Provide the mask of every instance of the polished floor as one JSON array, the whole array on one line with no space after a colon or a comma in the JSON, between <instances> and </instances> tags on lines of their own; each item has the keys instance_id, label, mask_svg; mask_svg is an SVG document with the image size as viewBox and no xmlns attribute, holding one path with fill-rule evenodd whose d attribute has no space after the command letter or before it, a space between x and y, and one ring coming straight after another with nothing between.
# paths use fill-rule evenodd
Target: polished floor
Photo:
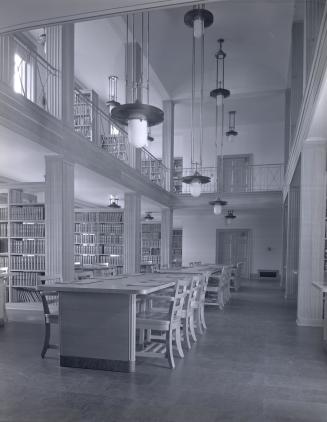
<instances>
[{"instance_id":1,"label":"polished floor","mask_svg":"<svg viewBox=\"0 0 327 422\"><path fill-rule=\"evenodd\" d=\"M327 422L327 356L322 349L320 329L300 328L295 325L295 307L285 303L277 284L262 282L247 282L238 293L233 295L232 301L223 312L210 308L207 312L208 331L186 356L184 360L178 360L175 371L168 370L166 360L145 360L137 363L137 373L131 374L60 368L56 351L50 350L47 358L42 361L39 355L43 331L42 325L34 323L10 322L4 329L0 327L0 422L71 422L75 421L92 422L162 422L221 422L280 422L284 421L309 422Z\"/></svg>"}]
</instances>

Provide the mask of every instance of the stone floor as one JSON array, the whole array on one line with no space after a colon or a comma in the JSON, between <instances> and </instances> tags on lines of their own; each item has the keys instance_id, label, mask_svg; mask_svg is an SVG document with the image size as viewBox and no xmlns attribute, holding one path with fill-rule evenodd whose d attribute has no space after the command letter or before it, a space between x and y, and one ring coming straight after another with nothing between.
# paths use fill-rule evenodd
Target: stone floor
<instances>
[{"instance_id":1,"label":"stone floor","mask_svg":"<svg viewBox=\"0 0 327 422\"><path fill-rule=\"evenodd\" d=\"M131 374L59 368L57 351L51 350L44 361L39 356L43 332L42 325L35 323L10 322L4 329L0 327L0 422L32 422L113 421L154 422L158 421L217 422L279 422L283 421L310 422L327 421L327 355L322 351L321 329L299 328L295 325L295 307L284 302L278 286L267 282L259 283L247 282L239 293L233 295L232 301L223 312L211 308L206 311L208 331L182 360L178 360L176 370L170 371L165 360L146 360L137 363L137 373Z\"/></svg>"}]
</instances>

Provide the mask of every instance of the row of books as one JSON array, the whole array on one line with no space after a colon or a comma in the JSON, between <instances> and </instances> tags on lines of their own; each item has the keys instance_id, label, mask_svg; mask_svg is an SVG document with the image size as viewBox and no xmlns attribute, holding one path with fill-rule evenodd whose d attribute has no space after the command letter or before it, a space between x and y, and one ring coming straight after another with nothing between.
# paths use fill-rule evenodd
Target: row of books
<instances>
[{"instance_id":1,"label":"row of books","mask_svg":"<svg viewBox=\"0 0 327 422\"><path fill-rule=\"evenodd\" d=\"M103 252L104 254L121 255L123 254L123 249L122 245L105 245L103 248Z\"/></svg>"},{"instance_id":2,"label":"row of books","mask_svg":"<svg viewBox=\"0 0 327 422\"><path fill-rule=\"evenodd\" d=\"M96 223L88 223L84 222L82 223L75 223L75 232L78 233L90 233L88 234L94 233L97 231L97 227Z\"/></svg>"},{"instance_id":3,"label":"row of books","mask_svg":"<svg viewBox=\"0 0 327 422\"><path fill-rule=\"evenodd\" d=\"M7 268L9 265L9 258L7 256L3 257L5 256L1 256L0 259L0 268Z\"/></svg>"},{"instance_id":4,"label":"row of books","mask_svg":"<svg viewBox=\"0 0 327 422\"><path fill-rule=\"evenodd\" d=\"M37 285L39 273L35 272L27 272L29 273L21 272L15 272L11 277L11 284L14 286L33 286Z\"/></svg>"},{"instance_id":5,"label":"row of books","mask_svg":"<svg viewBox=\"0 0 327 422\"><path fill-rule=\"evenodd\" d=\"M43 239L32 239L16 240L12 239L10 244L11 252L11 253L34 254L45 254L45 240Z\"/></svg>"},{"instance_id":6,"label":"row of books","mask_svg":"<svg viewBox=\"0 0 327 422\"><path fill-rule=\"evenodd\" d=\"M7 220L8 218L8 208L6 207L1 207L0 210L0 220Z\"/></svg>"},{"instance_id":7,"label":"row of books","mask_svg":"<svg viewBox=\"0 0 327 422\"><path fill-rule=\"evenodd\" d=\"M123 212L100 212L99 215L99 222L111 222L115 223L119 222L123 222Z\"/></svg>"},{"instance_id":8,"label":"row of books","mask_svg":"<svg viewBox=\"0 0 327 422\"><path fill-rule=\"evenodd\" d=\"M160 248L155 248L152 247L148 248L143 248L142 250L142 254L143 256L150 255L159 255L160 257Z\"/></svg>"},{"instance_id":9,"label":"row of books","mask_svg":"<svg viewBox=\"0 0 327 422\"><path fill-rule=\"evenodd\" d=\"M99 223L99 232L102 234L112 234L119 235L123 234L123 225L121 224Z\"/></svg>"},{"instance_id":10,"label":"row of books","mask_svg":"<svg viewBox=\"0 0 327 422\"><path fill-rule=\"evenodd\" d=\"M45 269L45 256L32 255L30 256L11 256L10 258L11 270L19 270L40 271L44 271Z\"/></svg>"},{"instance_id":11,"label":"row of books","mask_svg":"<svg viewBox=\"0 0 327 422\"><path fill-rule=\"evenodd\" d=\"M84 245L79 244L75 245L75 254L99 254L103 253L103 247L98 245Z\"/></svg>"},{"instance_id":12,"label":"row of books","mask_svg":"<svg viewBox=\"0 0 327 422\"><path fill-rule=\"evenodd\" d=\"M75 244L84 243L96 243L96 238L95 234L75 234L74 238L74 242Z\"/></svg>"},{"instance_id":13,"label":"row of books","mask_svg":"<svg viewBox=\"0 0 327 422\"><path fill-rule=\"evenodd\" d=\"M106 263L111 266L121 266L123 265L122 258L121 256L116 256L112 257L108 256L99 256L98 259L99 259L98 262L104 264L102 263Z\"/></svg>"},{"instance_id":14,"label":"row of books","mask_svg":"<svg viewBox=\"0 0 327 422\"><path fill-rule=\"evenodd\" d=\"M143 239L142 237L142 248L149 248L153 247L160 248L161 241L159 240L151 240Z\"/></svg>"},{"instance_id":15,"label":"row of books","mask_svg":"<svg viewBox=\"0 0 327 422\"><path fill-rule=\"evenodd\" d=\"M75 212L75 221L78 222L96 222L97 220L97 213L95 212Z\"/></svg>"},{"instance_id":16,"label":"row of books","mask_svg":"<svg viewBox=\"0 0 327 422\"><path fill-rule=\"evenodd\" d=\"M3 237L7 237L8 229L7 231L8 225L7 223L0 223L0 236Z\"/></svg>"},{"instance_id":17,"label":"row of books","mask_svg":"<svg viewBox=\"0 0 327 422\"><path fill-rule=\"evenodd\" d=\"M11 219L22 220L44 220L44 206L13 206L11 207L10 208L10 215Z\"/></svg>"},{"instance_id":18,"label":"row of books","mask_svg":"<svg viewBox=\"0 0 327 422\"><path fill-rule=\"evenodd\" d=\"M74 257L75 263L78 262L82 265L87 265L96 264L97 262L97 257L94 255L75 255L75 259Z\"/></svg>"},{"instance_id":19,"label":"row of books","mask_svg":"<svg viewBox=\"0 0 327 422\"><path fill-rule=\"evenodd\" d=\"M10 229L12 238L13 237L44 237L45 235L45 226L46 225L37 223L31 224L15 223L11 223Z\"/></svg>"},{"instance_id":20,"label":"row of books","mask_svg":"<svg viewBox=\"0 0 327 422\"><path fill-rule=\"evenodd\" d=\"M160 240L161 238L161 232L143 232L143 229L142 232L142 240L153 240L151 241Z\"/></svg>"},{"instance_id":21,"label":"row of books","mask_svg":"<svg viewBox=\"0 0 327 422\"><path fill-rule=\"evenodd\" d=\"M143 255L142 258L142 263L159 264L160 264L160 256L152 255Z\"/></svg>"},{"instance_id":22,"label":"row of books","mask_svg":"<svg viewBox=\"0 0 327 422\"><path fill-rule=\"evenodd\" d=\"M100 234L99 237L99 243L104 244L123 244L123 236L121 235L110 235Z\"/></svg>"}]
</instances>

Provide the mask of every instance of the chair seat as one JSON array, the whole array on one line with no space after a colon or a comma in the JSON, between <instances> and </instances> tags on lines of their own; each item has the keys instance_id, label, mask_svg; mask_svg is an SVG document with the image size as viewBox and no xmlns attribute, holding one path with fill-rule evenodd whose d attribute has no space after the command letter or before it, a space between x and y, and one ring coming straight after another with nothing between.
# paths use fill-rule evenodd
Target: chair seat
<instances>
[{"instance_id":1,"label":"chair seat","mask_svg":"<svg viewBox=\"0 0 327 422\"><path fill-rule=\"evenodd\" d=\"M136 323L136 328L145 329L149 329L166 331L169 330L170 322L169 318L169 314L163 310L156 310L152 309L151 311L141 312L137 314Z\"/></svg>"}]
</instances>

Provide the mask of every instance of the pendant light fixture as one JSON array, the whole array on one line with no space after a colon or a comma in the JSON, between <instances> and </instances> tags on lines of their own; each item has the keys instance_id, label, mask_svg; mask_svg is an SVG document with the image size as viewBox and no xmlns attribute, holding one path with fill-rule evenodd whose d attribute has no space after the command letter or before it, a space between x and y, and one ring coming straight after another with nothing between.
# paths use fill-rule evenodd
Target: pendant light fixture
<instances>
[{"instance_id":1,"label":"pendant light fixture","mask_svg":"<svg viewBox=\"0 0 327 422\"><path fill-rule=\"evenodd\" d=\"M136 42L135 32L136 14L132 14L132 50L131 67L129 70L129 17L127 14L127 31L125 64L126 74L126 98L129 87L131 90L131 102L127 102L127 97L125 104L114 107L111 113L112 118L122 124L128 125L128 136L129 142L137 148L141 148L147 145L148 133L148 128L161 123L164 119L164 114L162 110L149 104L149 12L141 14L141 34L140 55L137 54L136 45L140 45ZM143 90L147 90L147 104L142 103ZM141 63L137 63L137 57L141 57ZM145 71L147 77L146 84L144 80ZM146 63L144 66L144 58L146 55ZM128 76L131 70L131 77ZM145 26L143 21L147 21Z\"/></svg>"},{"instance_id":2,"label":"pendant light fixture","mask_svg":"<svg viewBox=\"0 0 327 422\"><path fill-rule=\"evenodd\" d=\"M182 182L190 185L190 194L194 197L198 197L201 195L202 185L210 182L211 181L210 177L201 175L202 161L203 133L203 107L204 85L204 28L210 26L213 22L213 17L212 13L202 7L198 6L185 14L184 19L184 23L188 26L194 29L192 37L192 88L191 111L191 165L195 164L195 171L193 175L183 177ZM200 111L199 115L200 137L200 146L199 162L194 162L194 144L195 140L194 133L194 118L195 82L195 57L196 39L200 37L200 53L201 57L200 82ZM197 170L199 165L200 171Z\"/></svg>"},{"instance_id":3,"label":"pendant light fixture","mask_svg":"<svg viewBox=\"0 0 327 422\"><path fill-rule=\"evenodd\" d=\"M109 77L108 75L108 83L109 89L108 100L106 103L106 104L109 108L119 106L120 104L117 100L117 96L118 90L117 85L118 87L118 77L114 75L110 75Z\"/></svg>"},{"instance_id":4,"label":"pendant light fixture","mask_svg":"<svg viewBox=\"0 0 327 422\"><path fill-rule=\"evenodd\" d=\"M193 28L193 36L196 38L200 38L204 33L204 28L209 27L213 22L213 14L202 6L198 5L191 10L186 13L184 17L184 23L188 26Z\"/></svg>"},{"instance_id":5,"label":"pendant light fixture","mask_svg":"<svg viewBox=\"0 0 327 422\"><path fill-rule=\"evenodd\" d=\"M238 134L238 133L235 129L235 119L236 111L230 111L229 114L229 129L226 133L226 134L228 141L233 141L233 140Z\"/></svg>"},{"instance_id":6,"label":"pendant light fixture","mask_svg":"<svg viewBox=\"0 0 327 422\"><path fill-rule=\"evenodd\" d=\"M115 209L119 209L122 207L118 204L118 200L117 196L116 198L112 196L111 196L109 200L109 203L108 208Z\"/></svg>"},{"instance_id":7,"label":"pendant light fixture","mask_svg":"<svg viewBox=\"0 0 327 422\"><path fill-rule=\"evenodd\" d=\"M233 210L228 210L226 216L225 214L226 224L228 225L232 224L233 221L236 217Z\"/></svg>"},{"instance_id":8,"label":"pendant light fixture","mask_svg":"<svg viewBox=\"0 0 327 422\"><path fill-rule=\"evenodd\" d=\"M148 221L152 221L154 218L151 213L152 212L146 212L146 214L144 218L144 220Z\"/></svg>"},{"instance_id":9,"label":"pendant light fixture","mask_svg":"<svg viewBox=\"0 0 327 422\"><path fill-rule=\"evenodd\" d=\"M216 114L215 127L215 140L217 163L217 176L216 180L217 188L217 197L214 201L210 201L209 204L213 206L213 211L215 215L220 215L222 212L222 207L227 205L227 201L221 199L219 194L223 189L223 178L224 174L223 165L223 154L224 132L224 99L230 95L230 91L225 88L224 83L225 69L224 62L227 54L222 49L223 39L218 39L219 49L215 56L216 58L216 88L210 92L210 96L217 99L215 109ZM221 101L221 123L220 146L220 154L218 158L218 131L219 109L219 98Z\"/></svg>"}]
</instances>

